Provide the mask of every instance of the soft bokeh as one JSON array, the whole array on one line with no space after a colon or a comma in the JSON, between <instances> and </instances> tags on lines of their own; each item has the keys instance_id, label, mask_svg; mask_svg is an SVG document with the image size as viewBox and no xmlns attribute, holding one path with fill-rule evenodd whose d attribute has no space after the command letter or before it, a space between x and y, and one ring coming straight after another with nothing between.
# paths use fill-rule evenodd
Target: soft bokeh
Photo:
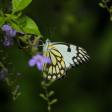
<instances>
[{"instance_id":1,"label":"soft bokeh","mask_svg":"<svg viewBox=\"0 0 112 112\"><path fill-rule=\"evenodd\" d=\"M112 23L109 18L109 13L98 5L98 1L93 0L87 1L89 0L33 0L29 7L25 9L24 13L34 19L38 25L40 30L43 35L45 40L48 38L53 41L61 41L71 43L82 47L86 49L90 55L91 59L88 63L75 68L68 71L67 77L61 80L57 80L51 87L56 93L56 97L58 98L58 102L53 106L52 112L112 112L112 74L111 70L112 66ZM21 94L15 102L11 101L10 91L4 83L0 81L0 112L47 112L47 106L45 102L40 98L39 93L43 91L40 85L42 73L35 68L30 68L28 65L28 61L29 57L22 51L16 47L12 48L5 49L9 56L10 61L13 62L13 65L16 69L16 71L22 73L21 79L19 83L20 84Z\"/></svg>"}]
</instances>

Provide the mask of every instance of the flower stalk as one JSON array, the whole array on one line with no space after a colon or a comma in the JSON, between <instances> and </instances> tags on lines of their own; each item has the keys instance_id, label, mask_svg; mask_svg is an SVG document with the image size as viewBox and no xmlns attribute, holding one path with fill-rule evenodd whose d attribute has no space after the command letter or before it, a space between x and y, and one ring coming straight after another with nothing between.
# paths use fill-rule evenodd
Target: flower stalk
<instances>
[{"instance_id":1,"label":"flower stalk","mask_svg":"<svg viewBox=\"0 0 112 112\"><path fill-rule=\"evenodd\" d=\"M48 88L56 81L54 80L42 80L41 85L44 91L44 93L41 93L40 96L41 97L47 102L47 108L48 112L51 112L52 108L52 105L57 102L57 99L55 98L51 100L51 96L54 95L54 91L53 90L49 91Z\"/></svg>"}]
</instances>

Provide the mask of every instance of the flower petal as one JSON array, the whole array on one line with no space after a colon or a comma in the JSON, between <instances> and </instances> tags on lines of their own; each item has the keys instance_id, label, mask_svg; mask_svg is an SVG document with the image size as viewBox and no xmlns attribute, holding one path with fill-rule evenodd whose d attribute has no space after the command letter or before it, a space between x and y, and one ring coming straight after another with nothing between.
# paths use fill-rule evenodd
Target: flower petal
<instances>
[{"instance_id":1,"label":"flower petal","mask_svg":"<svg viewBox=\"0 0 112 112\"><path fill-rule=\"evenodd\" d=\"M51 62L50 58L46 57L41 54L35 54L37 55L33 56L34 57L29 60L29 65L32 66L36 65L39 70L42 71L43 67L43 65L48 63L49 65Z\"/></svg>"},{"instance_id":2,"label":"flower petal","mask_svg":"<svg viewBox=\"0 0 112 112\"><path fill-rule=\"evenodd\" d=\"M5 32L12 30L11 26L10 26L6 24L7 25L3 25L2 27L2 31L6 31Z\"/></svg>"},{"instance_id":3,"label":"flower petal","mask_svg":"<svg viewBox=\"0 0 112 112\"><path fill-rule=\"evenodd\" d=\"M15 37L16 35L16 30L12 30L9 32L11 37Z\"/></svg>"},{"instance_id":4,"label":"flower petal","mask_svg":"<svg viewBox=\"0 0 112 112\"><path fill-rule=\"evenodd\" d=\"M42 71L43 65L41 62L37 62L39 63L36 63L37 67L40 71Z\"/></svg>"},{"instance_id":5,"label":"flower petal","mask_svg":"<svg viewBox=\"0 0 112 112\"><path fill-rule=\"evenodd\" d=\"M31 58L33 59L30 59L28 63L29 65L29 66L33 67L36 63L35 59Z\"/></svg>"},{"instance_id":6,"label":"flower petal","mask_svg":"<svg viewBox=\"0 0 112 112\"><path fill-rule=\"evenodd\" d=\"M13 37L17 36L16 35L16 30L12 29L10 25L5 24L5 25L2 26L2 28L4 39L4 43L3 41L4 46L8 47L13 45L14 41L13 43Z\"/></svg>"},{"instance_id":7,"label":"flower petal","mask_svg":"<svg viewBox=\"0 0 112 112\"><path fill-rule=\"evenodd\" d=\"M46 57L44 57L44 63L46 63L50 64L51 62L50 58Z\"/></svg>"}]
</instances>

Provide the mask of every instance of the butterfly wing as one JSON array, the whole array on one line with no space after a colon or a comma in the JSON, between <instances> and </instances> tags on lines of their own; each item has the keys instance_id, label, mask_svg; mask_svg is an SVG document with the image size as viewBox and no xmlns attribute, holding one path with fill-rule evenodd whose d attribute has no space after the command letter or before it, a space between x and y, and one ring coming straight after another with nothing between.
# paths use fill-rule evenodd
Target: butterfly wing
<instances>
[{"instance_id":1,"label":"butterfly wing","mask_svg":"<svg viewBox=\"0 0 112 112\"><path fill-rule=\"evenodd\" d=\"M58 79L66 74L66 67L63 56L62 55L58 50L59 49L56 49L53 45L49 45L51 46L47 46L49 47L47 48L51 50L48 50L45 52L44 53L45 56L50 58L51 62L51 64L44 64L43 71L47 71L48 75L46 77L49 79Z\"/></svg>"},{"instance_id":2,"label":"butterfly wing","mask_svg":"<svg viewBox=\"0 0 112 112\"><path fill-rule=\"evenodd\" d=\"M55 42L51 43L53 42L49 42L49 44L47 43L49 45L44 46L47 47L46 51L44 53L45 56L50 58L51 60L51 64L49 65L44 65L44 66L43 70L48 72L47 78L50 79L56 79L60 78L66 74L66 70L71 68L72 67L73 67L80 64L80 63L87 62L89 58L88 54L87 54L86 50L83 49L83 48L75 46L75 45L65 43Z\"/></svg>"},{"instance_id":3,"label":"butterfly wing","mask_svg":"<svg viewBox=\"0 0 112 112\"><path fill-rule=\"evenodd\" d=\"M66 66L67 70L68 69L72 67L80 64L84 62L87 62L89 60L89 56L86 51L87 50L85 50L82 48L71 44L67 44L63 43L64 44L60 43L56 43L55 45L54 43L54 46L57 50L58 48L58 50L62 55L64 59Z\"/></svg>"}]
</instances>

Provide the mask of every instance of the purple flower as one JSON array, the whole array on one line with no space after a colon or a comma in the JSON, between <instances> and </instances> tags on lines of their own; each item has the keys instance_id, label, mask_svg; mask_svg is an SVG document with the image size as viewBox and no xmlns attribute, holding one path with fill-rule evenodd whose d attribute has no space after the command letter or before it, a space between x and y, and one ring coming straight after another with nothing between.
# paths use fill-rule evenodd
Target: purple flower
<instances>
[{"instance_id":1,"label":"purple flower","mask_svg":"<svg viewBox=\"0 0 112 112\"><path fill-rule=\"evenodd\" d=\"M32 67L36 65L39 70L42 71L44 63L45 64L50 64L51 62L50 58L44 56L40 54L38 54L34 56L29 60L29 66L31 66Z\"/></svg>"},{"instance_id":2,"label":"purple flower","mask_svg":"<svg viewBox=\"0 0 112 112\"><path fill-rule=\"evenodd\" d=\"M17 36L16 35L16 30L12 29L11 26L7 25L3 25L2 28L1 28L4 33L4 43L3 41L4 46L8 46L6 47L11 46L13 45L13 37Z\"/></svg>"}]
</instances>

